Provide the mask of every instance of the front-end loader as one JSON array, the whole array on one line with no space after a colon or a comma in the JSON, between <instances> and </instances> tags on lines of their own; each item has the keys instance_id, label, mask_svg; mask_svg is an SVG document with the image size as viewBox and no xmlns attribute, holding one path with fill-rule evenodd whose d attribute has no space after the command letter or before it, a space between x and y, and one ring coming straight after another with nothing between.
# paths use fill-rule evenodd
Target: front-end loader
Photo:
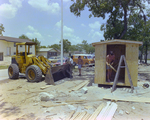
<instances>
[{"instance_id":1,"label":"front-end loader","mask_svg":"<svg viewBox=\"0 0 150 120\"><path fill-rule=\"evenodd\" d=\"M36 45L36 43L32 42L25 42L23 43L16 43L16 55L13 55L12 57L11 64L8 68L8 74L10 79L18 79L19 77L19 73L24 73L26 77L26 79L30 82L38 82L42 80L42 75L46 76L45 77L45 82L48 84L54 84L55 81L62 79L66 77L71 77L70 65L71 64L67 63L64 65L53 67L52 66L50 61L43 56L39 56L37 57L33 54L30 53L30 48L32 45ZM20 51L19 51L18 47L19 45L24 46L24 52Z\"/></svg>"}]
</instances>

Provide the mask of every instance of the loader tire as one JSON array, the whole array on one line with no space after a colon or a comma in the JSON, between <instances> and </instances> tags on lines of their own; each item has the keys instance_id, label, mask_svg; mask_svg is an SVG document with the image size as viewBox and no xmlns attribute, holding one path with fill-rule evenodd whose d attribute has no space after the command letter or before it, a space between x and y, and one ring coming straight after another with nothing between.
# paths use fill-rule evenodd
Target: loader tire
<instances>
[{"instance_id":1,"label":"loader tire","mask_svg":"<svg viewBox=\"0 0 150 120\"><path fill-rule=\"evenodd\" d=\"M19 75L19 69L17 65L15 64L11 64L8 68L8 75L10 79L18 79Z\"/></svg>"},{"instance_id":2,"label":"loader tire","mask_svg":"<svg viewBox=\"0 0 150 120\"><path fill-rule=\"evenodd\" d=\"M29 82L38 82L42 80L42 73L41 69L37 66L36 65L33 65L29 66L26 70L26 74L25 72L26 78Z\"/></svg>"}]
</instances>

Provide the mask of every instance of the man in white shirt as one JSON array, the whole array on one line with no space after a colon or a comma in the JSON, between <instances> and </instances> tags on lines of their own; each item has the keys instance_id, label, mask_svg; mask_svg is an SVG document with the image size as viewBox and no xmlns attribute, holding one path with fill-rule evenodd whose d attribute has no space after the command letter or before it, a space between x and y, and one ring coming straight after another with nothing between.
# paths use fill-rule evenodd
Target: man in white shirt
<instances>
[{"instance_id":1,"label":"man in white shirt","mask_svg":"<svg viewBox=\"0 0 150 120\"><path fill-rule=\"evenodd\" d=\"M73 56L71 56L70 61L70 67L71 75L72 75L73 63ZM73 76L69 77L72 78L73 78Z\"/></svg>"},{"instance_id":2,"label":"man in white shirt","mask_svg":"<svg viewBox=\"0 0 150 120\"><path fill-rule=\"evenodd\" d=\"M73 64L73 56L71 56L70 60L70 64L74 65Z\"/></svg>"}]
</instances>

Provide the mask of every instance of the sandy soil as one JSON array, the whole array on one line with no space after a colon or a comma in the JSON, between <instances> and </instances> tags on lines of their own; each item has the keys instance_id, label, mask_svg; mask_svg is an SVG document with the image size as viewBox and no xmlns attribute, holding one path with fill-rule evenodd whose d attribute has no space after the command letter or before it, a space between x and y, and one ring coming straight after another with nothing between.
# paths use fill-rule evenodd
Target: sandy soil
<instances>
[{"instance_id":1,"label":"sandy soil","mask_svg":"<svg viewBox=\"0 0 150 120\"><path fill-rule=\"evenodd\" d=\"M138 85L135 89L133 93L130 93L130 88L119 87L111 94L111 88L107 87L98 87L96 84L92 83L94 78L94 67L83 68L82 72L82 76L78 76L78 71L74 70L73 74L74 78L73 79L67 78L56 82L55 86L50 85L46 85L44 81L36 83L30 83L23 77L17 80L5 80L0 83L0 120L60 120L65 120L68 115L74 110L77 112L82 112L86 111L91 114L94 112L101 103L105 103L109 101L102 99L106 96L118 96L126 98L137 97L142 99L146 98L150 98L150 88L144 88L141 86L145 83L150 84L150 66L144 65L139 65ZM118 106L116 111L112 119L115 120L149 120L150 114L150 102L133 102L119 101L115 101ZM90 85L86 86L87 90L87 93L82 93L82 89L77 90L72 92L72 88L81 84L86 81L90 81ZM51 100L46 102L40 100L40 93L45 92L55 97Z\"/></svg>"}]
</instances>

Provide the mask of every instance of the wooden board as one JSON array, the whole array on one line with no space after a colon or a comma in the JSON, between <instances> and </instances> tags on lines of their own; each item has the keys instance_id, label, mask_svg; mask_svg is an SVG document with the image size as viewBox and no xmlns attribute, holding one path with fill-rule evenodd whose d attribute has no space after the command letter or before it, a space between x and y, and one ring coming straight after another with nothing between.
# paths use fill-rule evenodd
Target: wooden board
<instances>
[{"instance_id":1,"label":"wooden board","mask_svg":"<svg viewBox=\"0 0 150 120\"><path fill-rule=\"evenodd\" d=\"M98 115L105 106L105 104L104 103L100 104L100 105L91 116L88 120L95 120Z\"/></svg>"},{"instance_id":2,"label":"wooden board","mask_svg":"<svg viewBox=\"0 0 150 120\"><path fill-rule=\"evenodd\" d=\"M102 44L104 45L99 45L95 46L95 78L94 82L97 84L100 84L105 82L106 80L106 44Z\"/></svg>"},{"instance_id":3,"label":"wooden board","mask_svg":"<svg viewBox=\"0 0 150 120\"><path fill-rule=\"evenodd\" d=\"M81 113L80 112L76 112L70 120L75 120Z\"/></svg>"},{"instance_id":4,"label":"wooden board","mask_svg":"<svg viewBox=\"0 0 150 120\"><path fill-rule=\"evenodd\" d=\"M70 92L73 91L79 90L80 89L89 83L89 81L85 81L83 82L80 84L79 84L76 86L70 89Z\"/></svg>"},{"instance_id":5,"label":"wooden board","mask_svg":"<svg viewBox=\"0 0 150 120\"><path fill-rule=\"evenodd\" d=\"M92 114L88 113L80 120L87 120L92 116L90 115Z\"/></svg>"},{"instance_id":6,"label":"wooden board","mask_svg":"<svg viewBox=\"0 0 150 120\"><path fill-rule=\"evenodd\" d=\"M107 104L105 108L103 108L103 109L100 113L96 119L99 120L111 120L117 108L117 104L113 102L107 102Z\"/></svg>"},{"instance_id":7,"label":"wooden board","mask_svg":"<svg viewBox=\"0 0 150 120\"><path fill-rule=\"evenodd\" d=\"M137 86L137 82L138 70L138 46L136 45L131 44L127 44L126 47L126 59L129 70L133 84L133 86ZM125 84L129 86L130 86L129 80L128 77L127 71L125 71Z\"/></svg>"},{"instance_id":8,"label":"wooden board","mask_svg":"<svg viewBox=\"0 0 150 120\"><path fill-rule=\"evenodd\" d=\"M70 120L73 115L75 112L76 111L72 111L67 117L65 120Z\"/></svg>"},{"instance_id":9,"label":"wooden board","mask_svg":"<svg viewBox=\"0 0 150 120\"><path fill-rule=\"evenodd\" d=\"M116 101L120 101L129 102L129 101L134 102L144 102L142 103L146 102L144 103L150 103L150 98L140 97L129 97L125 96L127 97L115 96L109 95L111 96L104 96L103 99L106 100Z\"/></svg>"},{"instance_id":10,"label":"wooden board","mask_svg":"<svg viewBox=\"0 0 150 120\"><path fill-rule=\"evenodd\" d=\"M86 112L82 112L79 116L74 119L75 120L80 120L85 116L87 112L85 111Z\"/></svg>"}]
</instances>

